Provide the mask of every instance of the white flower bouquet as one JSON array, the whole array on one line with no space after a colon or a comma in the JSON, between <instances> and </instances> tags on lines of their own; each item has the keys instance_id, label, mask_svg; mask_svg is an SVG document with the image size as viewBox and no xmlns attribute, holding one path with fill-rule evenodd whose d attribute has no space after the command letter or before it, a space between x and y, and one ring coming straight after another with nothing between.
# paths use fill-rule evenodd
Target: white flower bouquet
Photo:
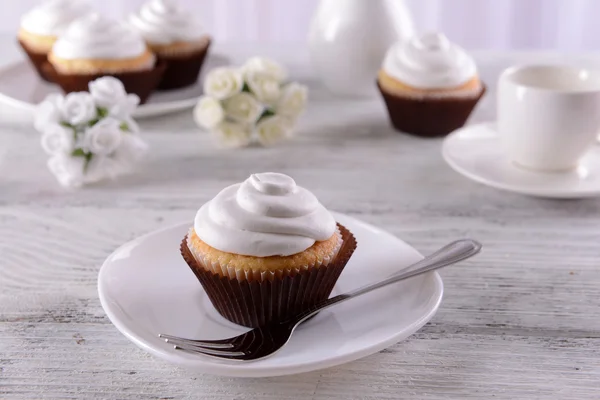
<instances>
[{"instance_id":1,"label":"white flower bouquet","mask_svg":"<svg viewBox=\"0 0 600 400\"><path fill-rule=\"evenodd\" d=\"M44 150L50 157L48 164L49 169L61 185L67 187L75 187L109 178L113 179L120 175L131 171L134 165L147 150L147 145L139 136L139 127L131 116L139 102L138 95L127 94L120 80L112 77L103 77L89 83L89 92L70 93L65 96L54 94L50 95L38 105L34 117L34 127L42 134L41 143Z\"/></svg>"},{"instance_id":2,"label":"white flower bouquet","mask_svg":"<svg viewBox=\"0 0 600 400\"><path fill-rule=\"evenodd\" d=\"M298 117L305 109L308 92L306 86L293 82L286 83L287 74L284 68L273 60L257 57L249 59L241 68L224 67L216 68L208 73L204 83L204 95L199 101L194 110L194 119L198 125L210 131L218 143L226 147L244 147L255 141L265 146L270 145L291 136Z\"/></svg>"}]
</instances>

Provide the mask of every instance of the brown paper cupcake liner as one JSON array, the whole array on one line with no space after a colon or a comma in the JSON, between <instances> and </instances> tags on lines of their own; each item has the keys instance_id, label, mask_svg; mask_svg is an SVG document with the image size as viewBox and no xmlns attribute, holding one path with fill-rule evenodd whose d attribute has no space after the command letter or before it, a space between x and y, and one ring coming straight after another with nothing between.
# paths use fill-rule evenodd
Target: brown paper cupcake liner
<instances>
[{"instance_id":1,"label":"brown paper cupcake liner","mask_svg":"<svg viewBox=\"0 0 600 400\"><path fill-rule=\"evenodd\" d=\"M356 248L356 240L350 231L338 223L343 242L334 260L327 265L298 270L284 276L275 276L266 280L245 280L241 281L210 272L198 263L188 248L186 235L181 244L181 254L202 285L215 309L225 318L237 324L249 327L258 327L274 321L281 321L309 308L328 298L336 282Z\"/></svg>"},{"instance_id":2,"label":"brown paper cupcake liner","mask_svg":"<svg viewBox=\"0 0 600 400\"><path fill-rule=\"evenodd\" d=\"M65 93L84 91L88 91L88 83L103 76L112 76L120 80L123 84L127 93L132 93L140 96L140 104L145 103L148 98L158 85L163 75L166 68L165 64L161 62L157 62L153 69L136 71L116 73L94 74L66 74L57 72L48 61L43 65L43 69L53 82L57 83Z\"/></svg>"},{"instance_id":3,"label":"brown paper cupcake liner","mask_svg":"<svg viewBox=\"0 0 600 400\"><path fill-rule=\"evenodd\" d=\"M44 80L48 82L53 83L52 77L48 74L44 67L47 62L47 53L41 53L30 50L26 44L22 40L18 39L18 42L24 51L27 55L31 63L34 67L40 77Z\"/></svg>"},{"instance_id":4,"label":"brown paper cupcake liner","mask_svg":"<svg viewBox=\"0 0 600 400\"><path fill-rule=\"evenodd\" d=\"M168 90L177 89L193 85L197 82L201 69L209 49L211 42L209 40L205 48L192 53L179 55L175 54L169 55L157 54L157 59L166 64L166 69L158 87L159 90Z\"/></svg>"},{"instance_id":5,"label":"brown paper cupcake liner","mask_svg":"<svg viewBox=\"0 0 600 400\"><path fill-rule=\"evenodd\" d=\"M482 89L478 95L467 97L455 96L418 98L400 96L386 92L377 82L378 87L385 101L392 125L396 130L417 136L426 137L437 137L444 136L464 125L479 101L484 95L487 87L482 83Z\"/></svg>"}]
</instances>

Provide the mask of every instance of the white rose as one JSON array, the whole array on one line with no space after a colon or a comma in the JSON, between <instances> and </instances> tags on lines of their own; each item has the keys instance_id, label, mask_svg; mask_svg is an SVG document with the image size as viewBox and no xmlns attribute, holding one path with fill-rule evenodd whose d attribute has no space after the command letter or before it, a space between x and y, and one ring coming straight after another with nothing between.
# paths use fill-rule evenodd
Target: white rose
<instances>
[{"instance_id":1,"label":"white rose","mask_svg":"<svg viewBox=\"0 0 600 400\"><path fill-rule=\"evenodd\" d=\"M275 61L267 58L259 57L253 57L249 58L242 68L246 76L250 72L254 72L262 74L270 77L274 79L280 83L287 78L287 72L284 67Z\"/></svg>"},{"instance_id":2,"label":"white rose","mask_svg":"<svg viewBox=\"0 0 600 400\"><path fill-rule=\"evenodd\" d=\"M109 108L113 105L119 102L127 96L123 83L117 78L109 76L105 76L92 81L88 84L89 92L95 101L96 105L99 107Z\"/></svg>"},{"instance_id":3,"label":"white rose","mask_svg":"<svg viewBox=\"0 0 600 400\"><path fill-rule=\"evenodd\" d=\"M220 100L230 97L238 93L242 90L244 84L243 79L242 72L238 69L227 67L219 67L210 71L206 77L204 83L204 94Z\"/></svg>"},{"instance_id":4,"label":"white rose","mask_svg":"<svg viewBox=\"0 0 600 400\"><path fill-rule=\"evenodd\" d=\"M112 76L104 76L92 81L88 85L89 91L98 107L103 107L108 109L121 101L127 97L127 93L123 84L120 80Z\"/></svg>"},{"instance_id":5,"label":"white rose","mask_svg":"<svg viewBox=\"0 0 600 400\"><path fill-rule=\"evenodd\" d=\"M262 145L267 146L271 145L291 135L291 124L286 118L275 115L261 119L256 127L256 132L258 140Z\"/></svg>"},{"instance_id":6,"label":"white rose","mask_svg":"<svg viewBox=\"0 0 600 400\"><path fill-rule=\"evenodd\" d=\"M104 156L94 155L91 159L87 166L84 178L84 183L94 183L108 178L113 179L125 172L119 163L110 156Z\"/></svg>"},{"instance_id":7,"label":"white rose","mask_svg":"<svg viewBox=\"0 0 600 400\"><path fill-rule=\"evenodd\" d=\"M47 164L49 169L63 187L81 187L84 182L84 170L86 161L84 157L63 155L56 155L49 159Z\"/></svg>"},{"instance_id":8,"label":"white rose","mask_svg":"<svg viewBox=\"0 0 600 400\"><path fill-rule=\"evenodd\" d=\"M283 87L281 95L275 107L276 113L291 118L297 118L304 110L306 105L308 94L308 90L306 86L296 83L290 83Z\"/></svg>"},{"instance_id":9,"label":"white rose","mask_svg":"<svg viewBox=\"0 0 600 400\"><path fill-rule=\"evenodd\" d=\"M101 120L93 126L86 128L84 141L86 150L94 154L101 155L108 155L115 151L121 143L122 137L124 134L120 129L119 125L120 125L119 121L111 118L106 118Z\"/></svg>"},{"instance_id":10,"label":"white rose","mask_svg":"<svg viewBox=\"0 0 600 400\"><path fill-rule=\"evenodd\" d=\"M252 93L261 101L268 104L274 104L280 96L280 83L271 76L261 72L251 71L245 75L246 82Z\"/></svg>"},{"instance_id":11,"label":"white rose","mask_svg":"<svg viewBox=\"0 0 600 400\"><path fill-rule=\"evenodd\" d=\"M223 122L211 131L216 141L224 147L234 148L247 146L250 142L251 132L244 126L240 124L229 122Z\"/></svg>"},{"instance_id":12,"label":"white rose","mask_svg":"<svg viewBox=\"0 0 600 400\"><path fill-rule=\"evenodd\" d=\"M70 124L75 125L85 124L96 118L97 114L96 106L92 97L88 92L74 92L66 95L63 103L62 104L62 111L63 119Z\"/></svg>"},{"instance_id":13,"label":"white rose","mask_svg":"<svg viewBox=\"0 0 600 400\"><path fill-rule=\"evenodd\" d=\"M122 138L121 145L117 148L112 156L112 158L122 173L128 172L146 153L148 149L148 145L138 136L129 134L125 134Z\"/></svg>"},{"instance_id":14,"label":"white rose","mask_svg":"<svg viewBox=\"0 0 600 400\"><path fill-rule=\"evenodd\" d=\"M248 93L242 92L224 101L223 104L226 116L237 122L244 124L254 124L263 113L264 107L255 97Z\"/></svg>"},{"instance_id":15,"label":"white rose","mask_svg":"<svg viewBox=\"0 0 600 400\"><path fill-rule=\"evenodd\" d=\"M131 118L131 116L136 109L139 104L140 100L138 96L134 94L128 94L126 97L114 105L107 109L108 111L108 116L110 116L119 119L124 119Z\"/></svg>"},{"instance_id":16,"label":"white rose","mask_svg":"<svg viewBox=\"0 0 600 400\"><path fill-rule=\"evenodd\" d=\"M49 94L42 102L38 104L34 113L34 126L37 131L44 132L46 124L58 124L62 117L61 109L65 98L59 94Z\"/></svg>"},{"instance_id":17,"label":"white rose","mask_svg":"<svg viewBox=\"0 0 600 400\"><path fill-rule=\"evenodd\" d=\"M111 156L104 156L94 155L91 159L87 166L84 182L89 183L100 181L108 178L113 180L120 175L130 172L135 164L141 159L143 155L147 152L148 146L142 139L135 135L125 134L122 139L120 146L115 151Z\"/></svg>"},{"instance_id":18,"label":"white rose","mask_svg":"<svg viewBox=\"0 0 600 400\"><path fill-rule=\"evenodd\" d=\"M131 133L136 134L140 132L140 129L138 124L133 118L129 117L127 117L122 120L119 126L120 126L121 130L127 132Z\"/></svg>"},{"instance_id":19,"label":"white rose","mask_svg":"<svg viewBox=\"0 0 600 400\"><path fill-rule=\"evenodd\" d=\"M130 118L130 116L136 109L140 101L139 97L134 94L127 94L123 85L119 79L110 76L106 76L97 79L89 83L89 91L95 102L96 106L108 110L108 115L120 119Z\"/></svg>"},{"instance_id":20,"label":"white rose","mask_svg":"<svg viewBox=\"0 0 600 400\"><path fill-rule=\"evenodd\" d=\"M73 129L62 126L56 123L52 124L46 124L41 139L41 145L45 152L50 155L67 154L71 154L75 148L75 133Z\"/></svg>"},{"instance_id":21,"label":"white rose","mask_svg":"<svg viewBox=\"0 0 600 400\"><path fill-rule=\"evenodd\" d=\"M204 96L199 101L194 109L194 121L200 126L209 129L213 128L223 121L225 113L219 100L208 96Z\"/></svg>"}]
</instances>

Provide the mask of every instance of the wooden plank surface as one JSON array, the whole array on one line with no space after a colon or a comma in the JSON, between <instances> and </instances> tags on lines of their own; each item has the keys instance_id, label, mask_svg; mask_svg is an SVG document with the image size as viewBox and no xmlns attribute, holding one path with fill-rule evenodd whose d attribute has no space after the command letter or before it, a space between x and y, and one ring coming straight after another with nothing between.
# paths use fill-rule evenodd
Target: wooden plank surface
<instances>
[{"instance_id":1,"label":"wooden plank surface","mask_svg":"<svg viewBox=\"0 0 600 400\"><path fill-rule=\"evenodd\" d=\"M251 148L240 151L216 150L208 136L195 129L189 112L141 122L152 150L139 172L124 179L71 192L60 189L46 169L37 134L23 127L3 126L0 130L0 399L78 398L153 399L450 399L600 399L600 199L565 201L542 200L498 191L466 180L445 166L440 154L441 140L423 140L395 134L389 129L381 101L336 101L313 85L313 100L294 141L269 149ZM425 253L451 240L469 235L485 243L485 251L473 260L442 272L446 295L435 318L412 338L367 358L338 367L295 376L263 379L242 379L215 377L175 368L140 351L112 326L99 304L96 288L97 273L103 260L122 243L157 228L192 219L196 209L226 185L242 180L250 173L272 170L287 173L312 191L332 210L343 212L385 228ZM478 111L475 121L492 118L493 93ZM492 78L502 66L494 63L482 73Z\"/></svg>"}]
</instances>

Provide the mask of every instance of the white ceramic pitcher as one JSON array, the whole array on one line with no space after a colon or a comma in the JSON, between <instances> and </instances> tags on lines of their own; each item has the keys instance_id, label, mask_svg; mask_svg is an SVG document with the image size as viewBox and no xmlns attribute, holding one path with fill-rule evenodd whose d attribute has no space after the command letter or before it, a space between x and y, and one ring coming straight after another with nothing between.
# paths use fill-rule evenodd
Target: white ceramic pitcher
<instances>
[{"instance_id":1,"label":"white ceramic pitcher","mask_svg":"<svg viewBox=\"0 0 600 400\"><path fill-rule=\"evenodd\" d=\"M309 48L312 62L315 72L325 85L336 94L350 96L373 96L377 93L375 83L377 73L389 46L398 40L403 40L415 33L412 18L404 0L321 0L311 25L309 36Z\"/></svg>"}]
</instances>

